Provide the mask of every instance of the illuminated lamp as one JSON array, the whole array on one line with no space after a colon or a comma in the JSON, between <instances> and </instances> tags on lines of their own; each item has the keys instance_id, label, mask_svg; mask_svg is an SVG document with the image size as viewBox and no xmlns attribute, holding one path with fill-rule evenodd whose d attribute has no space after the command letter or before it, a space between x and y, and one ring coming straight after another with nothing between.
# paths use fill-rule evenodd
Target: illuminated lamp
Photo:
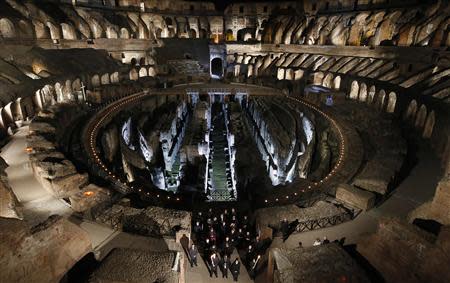
<instances>
[{"instance_id":1,"label":"illuminated lamp","mask_svg":"<svg viewBox=\"0 0 450 283\"><path fill-rule=\"evenodd\" d=\"M89 197L93 196L94 194L94 192L92 191L87 191L83 193L84 196Z\"/></svg>"}]
</instances>

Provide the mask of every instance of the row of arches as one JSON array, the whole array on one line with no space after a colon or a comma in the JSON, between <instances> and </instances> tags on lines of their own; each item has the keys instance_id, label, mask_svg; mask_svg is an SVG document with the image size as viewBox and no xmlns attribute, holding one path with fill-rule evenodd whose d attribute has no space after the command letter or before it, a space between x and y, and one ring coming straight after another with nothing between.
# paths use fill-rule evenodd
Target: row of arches
<instances>
[{"instance_id":1,"label":"row of arches","mask_svg":"<svg viewBox=\"0 0 450 283\"><path fill-rule=\"evenodd\" d=\"M5 38L49 39L56 40L64 39L69 40L98 39L96 38L119 39L128 39L132 38L139 39L172 38L172 37L189 38L208 38L209 34L208 28L209 24L204 28L198 23L192 25L187 22L182 22L168 25L166 21L152 21L146 17L143 19L136 15L129 14L127 19L121 24L126 24L126 26L120 26L110 23L105 19L101 21L83 10L76 18L76 22L70 21L62 23L58 23L45 19L35 19L31 22L24 20L19 21L7 18L0 18L0 37Z\"/></svg>"},{"instance_id":2,"label":"row of arches","mask_svg":"<svg viewBox=\"0 0 450 283\"><path fill-rule=\"evenodd\" d=\"M155 77L156 75L156 71L154 66L147 67L143 66L145 67L137 68L132 68L129 73L129 79L135 81L136 81L140 78L145 77Z\"/></svg>"},{"instance_id":3,"label":"row of arches","mask_svg":"<svg viewBox=\"0 0 450 283\"><path fill-rule=\"evenodd\" d=\"M435 114L434 110L429 111L424 103L419 108L417 101L414 99L409 102L409 103L406 111L403 116L403 120L411 124L422 133L422 138L431 138L433 131L435 123Z\"/></svg>"},{"instance_id":4,"label":"row of arches","mask_svg":"<svg viewBox=\"0 0 450 283\"><path fill-rule=\"evenodd\" d=\"M394 113L396 109L397 99L397 94L392 91L387 95L384 89L382 89L377 92L375 84L368 88L366 83L362 82L361 84L354 80L351 84L349 96L350 99L358 100L358 101L366 103L370 105L375 105L375 107L381 111L385 111L388 113Z\"/></svg>"},{"instance_id":5,"label":"row of arches","mask_svg":"<svg viewBox=\"0 0 450 283\"><path fill-rule=\"evenodd\" d=\"M118 71L110 74L106 73L102 75L96 74L92 76L91 81L91 85L94 87L98 87L102 85L106 85L114 83L118 83L120 80Z\"/></svg>"}]
</instances>

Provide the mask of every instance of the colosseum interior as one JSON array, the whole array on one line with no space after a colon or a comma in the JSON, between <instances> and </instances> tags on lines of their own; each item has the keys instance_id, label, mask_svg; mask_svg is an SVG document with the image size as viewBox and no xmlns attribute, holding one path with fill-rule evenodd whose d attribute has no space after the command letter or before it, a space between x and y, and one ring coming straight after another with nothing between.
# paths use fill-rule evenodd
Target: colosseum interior
<instances>
[{"instance_id":1,"label":"colosseum interior","mask_svg":"<svg viewBox=\"0 0 450 283\"><path fill-rule=\"evenodd\" d=\"M173 283L232 282L283 283L306 282L450 282L450 0L313 0L281 1L85 0L0 0L0 283L28 282L164 282Z\"/></svg>"}]
</instances>

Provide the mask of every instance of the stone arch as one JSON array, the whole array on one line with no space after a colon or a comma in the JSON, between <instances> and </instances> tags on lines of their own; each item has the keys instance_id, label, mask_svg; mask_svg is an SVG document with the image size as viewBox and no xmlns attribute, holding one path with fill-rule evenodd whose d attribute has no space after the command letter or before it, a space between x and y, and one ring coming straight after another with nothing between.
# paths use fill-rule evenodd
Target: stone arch
<instances>
[{"instance_id":1,"label":"stone arch","mask_svg":"<svg viewBox=\"0 0 450 283\"><path fill-rule=\"evenodd\" d=\"M414 122L414 119L416 115L418 105L416 100L414 98L409 104L404 116L404 120L412 122Z\"/></svg>"},{"instance_id":2,"label":"stone arch","mask_svg":"<svg viewBox=\"0 0 450 283\"><path fill-rule=\"evenodd\" d=\"M223 75L223 62L221 58L217 57L211 60L211 76L221 78Z\"/></svg>"},{"instance_id":3,"label":"stone arch","mask_svg":"<svg viewBox=\"0 0 450 283\"><path fill-rule=\"evenodd\" d=\"M324 78L324 74L321 72L317 72L313 74L313 84L316 85L322 85L322 82Z\"/></svg>"},{"instance_id":4,"label":"stone arch","mask_svg":"<svg viewBox=\"0 0 450 283\"><path fill-rule=\"evenodd\" d=\"M333 76L333 74L329 73L325 76L325 77L322 82L322 86L326 87L327 88L332 88Z\"/></svg>"},{"instance_id":5,"label":"stone arch","mask_svg":"<svg viewBox=\"0 0 450 283\"><path fill-rule=\"evenodd\" d=\"M361 83L359 91L359 101L364 102L366 102L367 98L367 85L365 83Z\"/></svg>"},{"instance_id":6,"label":"stone arch","mask_svg":"<svg viewBox=\"0 0 450 283\"><path fill-rule=\"evenodd\" d=\"M277 75L277 79L280 80L284 80L285 76L285 69L283 68L278 68Z\"/></svg>"},{"instance_id":7,"label":"stone arch","mask_svg":"<svg viewBox=\"0 0 450 283\"><path fill-rule=\"evenodd\" d=\"M29 22L22 20L21 19L18 23L18 27L20 31L21 36L25 38L30 39L34 38L33 28Z\"/></svg>"},{"instance_id":8,"label":"stone arch","mask_svg":"<svg viewBox=\"0 0 450 283\"><path fill-rule=\"evenodd\" d=\"M164 31L160 28L158 28L155 30L155 34L156 38L161 38L162 36L162 31Z\"/></svg>"},{"instance_id":9,"label":"stone arch","mask_svg":"<svg viewBox=\"0 0 450 283\"><path fill-rule=\"evenodd\" d=\"M137 81L139 78L139 74L136 69L132 68L129 73L129 76L130 80Z\"/></svg>"},{"instance_id":10,"label":"stone arch","mask_svg":"<svg viewBox=\"0 0 450 283\"><path fill-rule=\"evenodd\" d=\"M61 32L59 26L56 25L51 22L47 22L46 25L49 29L50 31L50 35L51 39L61 39Z\"/></svg>"},{"instance_id":11,"label":"stone arch","mask_svg":"<svg viewBox=\"0 0 450 283\"><path fill-rule=\"evenodd\" d=\"M119 73L117 72L115 72L111 74L110 77L110 82L113 83L119 83Z\"/></svg>"},{"instance_id":12,"label":"stone arch","mask_svg":"<svg viewBox=\"0 0 450 283\"><path fill-rule=\"evenodd\" d=\"M140 69L139 72L139 77L147 77L148 75L148 73L147 68L144 67Z\"/></svg>"},{"instance_id":13,"label":"stone arch","mask_svg":"<svg viewBox=\"0 0 450 283\"><path fill-rule=\"evenodd\" d=\"M434 127L435 123L435 112L433 111L431 111L427 117L424 127L423 136L423 138L430 138L433 132Z\"/></svg>"},{"instance_id":14,"label":"stone arch","mask_svg":"<svg viewBox=\"0 0 450 283\"><path fill-rule=\"evenodd\" d=\"M24 111L22 111L21 103L20 102L20 97L13 102L11 104L11 110L14 121L23 121L24 119Z\"/></svg>"},{"instance_id":15,"label":"stone arch","mask_svg":"<svg viewBox=\"0 0 450 283\"><path fill-rule=\"evenodd\" d=\"M374 102L376 91L376 87L374 85L369 88L367 103L370 104L371 104Z\"/></svg>"},{"instance_id":16,"label":"stone arch","mask_svg":"<svg viewBox=\"0 0 450 283\"><path fill-rule=\"evenodd\" d=\"M386 112L390 113L394 113L395 111L396 104L397 98L397 96L395 92L390 92L388 96L388 103L386 108Z\"/></svg>"},{"instance_id":17,"label":"stone arch","mask_svg":"<svg viewBox=\"0 0 450 283\"><path fill-rule=\"evenodd\" d=\"M334 79L333 84L334 89L335 89L339 90L340 88L341 82L341 78L340 76L336 76Z\"/></svg>"},{"instance_id":18,"label":"stone arch","mask_svg":"<svg viewBox=\"0 0 450 283\"><path fill-rule=\"evenodd\" d=\"M188 33L188 37L191 38L197 38L197 33L195 29L189 29Z\"/></svg>"},{"instance_id":19,"label":"stone arch","mask_svg":"<svg viewBox=\"0 0 450 283\"><path fill-rule=\"evenodd\" d=\"M427 109L425 105L423 103L420 107L416 117L415 123L415 127L419 129L423 128L424 126L425 121L427 116Z\"/></svg>"},{"instance_id":20,"label":"stone arch","mask_svg":"<svg viewBox=\"0 0 450 283\"><path fill-rule=\"evenodd\" d=\"M386 93L383 89L378 93L377 102L377 107L379 110L383 110L385 102Z\"/></svg>"},{"instance_id":21,"label":"stone arch","mask_svg":"<svg viewBox=\"0 0 450 283\"><path fill-rule=\"evenodd\" d=\"M148 76L152 77L156 76L156 72L154 67L149 67L148 72Z\"/></svg>"},{"instance_id":22,"label":"stone arch","mask_svg":"<svg viewBox=\"0 0 450 283\"><path fill-rule=\"evenodd\" d=\"M12 38L17 37L15 27L12 21L6 18L1 18L0 21L0 36L4 38Z\"/></svg>"},{"instance_id":23,"label":"stone arch","mask_svg":"<svg viewBox=\"0 0 450 283\"><path fill-rule=\"evenodd\" d=\"M102 75L100 79L101 83L101 85L106 85L110 84L110 77L108 73L106 73Z\"/></svg>"},{"instance_id":24,"label":"stone arch","mask_svg":"<svg viewBox=\"0 0 450 283\"><path fill-rule=\"evenodd\" d=\"M130 39L130 31L129 33L128 29L124 28L121 28L120 31L120 38L123 39Z\"/></svg>"},{"instance_id":25,"label":"stone arch","mask_svg":"<svg viewBox=\"0 0 450 283\"><path fill-rule=\"evenodd\" d=\"M63 39L72 40L76 40L77 38L76 30L75 29L72 25L65 23L61 23L62 37Z\"/></svg>"},{"instance_id":26,"label":"stone arch","mask_svg":"<svg viewBox=\"0 0 450 283\"><path fill-rule=\"evenodd\" d=\"M72 101L73 99L72 81L70 80L66 80L63 89L63 100L66 101Z\"/></svg>"},{"instance_id":27,"label":"stone arch","mask_svg":"<svg viewBox=\"0 0 450 283\"><path fill-rule=\"evenodd\" d=\"M44 105L43 97L40 89L36 91L32 98L33 98L33 102L36 108L36 109L41 110L43 109Z\"/></svg>"},{"instance_id":28,"label":"stone arch","mask_svg":"<svg viewBox=\"0 0 450 283\"><path fill-rule=\"evenodd\" d=\"M116 29L114 28L116 27L111 26L107 26L106 29L106 37L109 39L117 39L119 37Z\"/></svg>"},{"instance_id":29,"label":"stone arch","mask_svg":"<svg viewBox=\"0 0 450 283\"><path fill-rule=\"evenodd\" d=\"M93 87L99 87L101 85L100 80L100 76L97 74L95 74L91 79L91 83Z\"/></svg>"},{"instance_id":30,"label":"stone arch","mask_svg":"<svg viewBox=\"0 0 450 283\"><path fill-rule=\"evenodd\" d=\"M293 80L294 78L294 73L293 69L286 69L285 74L285 79L288 80Z\"/></svg>"},{"instance_id":31,"label":"stone arch","mask_svg":"<svg viewBox=\"0 0 450 283\"><path fill-rule=\"evenodd\" d=\"M56 102L59 103L63 102L64 98L63 91L63 85L62 87L61 83L57 82L57 84L56 82L54 88L56 95Z\"/></svg>"},{"instance_id":32,"label":"stone arch","mask_svg":"<svg viewBox=\"0 0 450 283\"><path fill-rule=\"evenodd\" d=\"M139 60L139 65L141 66L145 66L146 64L146 58L145 57L141 57Z\"/></svg>"},{"instance_id":33,"label":"stone arch","mask_svg":"<svg viewBox=\"0 0 450 283\"><path fill-rule=\"evenodd\" d=\"M200 29L199 32L199 38L205 39L208 38L208 33L206 29Z\"/></svg>"},{"instance_id":34,"label":"stone arch","mask_svg":"<svg viewBox=\"0 0 450 283\"><path fill-rule=\"evenodd\" d=\"M34 28L36 37L38 39L49 39L50 37L50 29L43 23L39 21L33 21Z\"/></svg>"},{"instance_id":35,"label":"stone arch","mask_svg":"<svg viewBox=\"0 0 450 283\"><path fill-rule=\"evenodd\" d=\"M225 34L225 40L228 41L235 41L236 39L234 37L233 31L230 29L228 29Z\"/></svg>"},{"instance_id":36,"label":"stone arch","mask_svg":"<svg viewBox=\"0 0 450 283\"><path fill-rule=\"evenodd\" d=\"M76 78L72 83L72 90L73 92L80 91L81 91L81 80L78 78Z\"/></svg>"},{"instance_id":37,"label":"stone arch","mask_svg":"<svg viewBox=\"0 0 450 283\"><path fill-rule=\"evenodd\" d=\"M4 107L0 109L0 113L3 123L4 128L6 129L11 128L15 128L16 126L14 122L10 108L10 106L11 102Z\"/></svg>"},{"instance_id":38,"label":"stone arch","mask_svg":"<svg viewBox=\"0 0 450 283\"><path fill-rule=\"evenodd\" d=\"M349 95L350 99L358 99L359 89L359 85L357 81L353 81L351 84L350 94Z\"/></svg>"}]
</instances>

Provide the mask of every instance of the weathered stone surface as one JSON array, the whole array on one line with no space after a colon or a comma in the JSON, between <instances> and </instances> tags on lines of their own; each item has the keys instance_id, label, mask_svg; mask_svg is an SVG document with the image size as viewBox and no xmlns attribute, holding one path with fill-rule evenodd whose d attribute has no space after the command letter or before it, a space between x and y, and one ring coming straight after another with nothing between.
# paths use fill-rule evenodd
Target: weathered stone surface
<instances>
[{"instance_id":1,"label":"weathered stone surface","mask_svg":"<svg viewBox=\"0 0 450 283\"><path fill-rule=\"evenodd\" d=\"M346 184L340 184L337 189L336 194L336 199L337 199L354 207L364 210L369 210L374 206L375 202L375 196L373 193L362 190L350 185Z\"/></svg>"},{"instance_id":2,"label":"weathered stone surface","mask_svg":"<svg viewBox=\"0 0 450 283\"><path fill-rule=\"evenodd\" d=\"M90 239L87 233L76 225L60 217L50 217L47 221L35 227L29 229L23 221L12 219L0 218L0 248L1 252L0 263L0 282L58 282L75 263L92 250Z\"/></svg>"},{"instance_id":3,"label":"weathered stone surface","mask_svg":"<svg viewBox=\"0 0 450 283\"><path fill-rule=\"evenodd\" d=\"M448 228L443 230L444 234L439 236L439 241L436 242L435 236L421 230L415 226L404 222L398 219L380 219L379 226L376 233L362 239L357 246L358 251L379 271L387 282L450 282L450 269L441 267L450 265L450 257L448 251Z\"/></svg>"},{"instance_id":4,"label":"weathered stone surface","mask_svg":"<svg viewBox=\"0 0 450 283\"><path fill-rule=\"evenodd\" d=\"M80 188L88 184L88 174L72 174L74 175L69 175L57 178L51 180L51 184L52 190L57 197L62 198L68 197L77 193L80 192Z\"/></svg>"},{"instance_id":5,"label":"weathered stone surface","mask_svg":"<svg viewBox=\"0 0 450 283\"><path fill-rule=\"evenodd\" d=\"M446 177L441 180L438 184L436 190L435 195L432 201L423 204L410 213L409 218L411 222L417 218L428 219L432 219L444 225L450 225L450 177Z\"/></svg>"},{"instance_id":6,"label":"weathered stone surface","mask_svg":"<svg viewBox=\"0 0 450 283\"><path fill-rule=\"evenodd\" d=\"M178 283L179 277L178 272L172 270L172 265L176 257L176 253L171 251L163 252L157 252L141 250L125 249L114 249L105 259L97 270L93 274L89 282L93 283L126 282L157 282Z\"/></svg>"},{"instance_id":7,"label":"weathered stone surface","mask_svg":"<svg viewBox=\"0 0 450 283\"><path fill-rule=\"evenodd\" d=\"M120 228L126 231L143 235L154 236L174 236L176 231L185 231L188 235L191 230L191 212L155 207L150 206L144 209L139 209L130 207L126 207L118 205L114 205L112 208L104 212L97 220L109 225L112 223L119 223Z\"/></svg>"},{"instance_id":8,"label":"weathered stone surface","mask_svg":"<svg viewBox=\"0 0 450 283\"><path fill-rule=\"evenodd\" d=\"M34 168L35 172L39 177L48 179L52 180L57 178L75 174L77 173L75 166L69 160L65 159L59 160L61 159L46 158L42 160L44 161L34 163Z\"/></svg>"},{"instance_id":9,"label":"weathered stone surface","mask_svg":"<svg viewBox=\"0 0 450 283\"><path fill-rule=\"evenodd\" d=\"M345 212L345 210L336 206L337 205L323 201L318 201L314 206L306 208L300 208L296 205L292 205L273 207L259 209L255 211L256 225L260 227L266 227L264 226L275 227L279 227L280 221L286 218L290 222L294 221L297 219L301 222L306 220L315 219L332 216L341 213Z\"/></svg>"},{"instance_id":10,"label":"weathered stone surface","mask_svg":"<svg viewBox=\"0 0 450 283\"><path fill-rule=\"evenodd\" d=\"M33 152L46 151L48 151L55 150L56 146L54 143L47 140L43 137L38 135L28 135L27 138L27 146L31 148L32 148Z\"/></svg>"},{"instance_id":11,"label":"weathered stone surface","mask_svg":"<svg viewBox=\"0 0 450 283\"><path fill-rule=\"evenodd\" d=\"M337 244L331 243L314 247L289 249L282 249L276 248L270 250L270 258L276 262L277 269L273 273L274 282L278 283L301 282L371 282L361 267Z\"/></svg>"},{"instance_id":12,"label":"weathered stone surface","mask_svg":"<svg viewBox=\"0 0 450 283\"><path fill-rule=\"evenodd\" d=\"M29 130L30 134L37 134L35 133L42 134L54 134L56 131L55 127L48 123L42 122L32 122L29 126Z\"/></svg>"},{"instance_id":13,"label":"weathered stone surface","mask_svg":"<svg viewBox=\"0 0 450 283\"><path fill-rule=\"evenodd\" d=\"M111 192L107 189L99 187L93 184L89 184L89 185L85 187L80 191L70 196L69 198L73 210L79 212L84 212L100 204L110 201L111 197Z\"/></svg>"}]
</instances>

